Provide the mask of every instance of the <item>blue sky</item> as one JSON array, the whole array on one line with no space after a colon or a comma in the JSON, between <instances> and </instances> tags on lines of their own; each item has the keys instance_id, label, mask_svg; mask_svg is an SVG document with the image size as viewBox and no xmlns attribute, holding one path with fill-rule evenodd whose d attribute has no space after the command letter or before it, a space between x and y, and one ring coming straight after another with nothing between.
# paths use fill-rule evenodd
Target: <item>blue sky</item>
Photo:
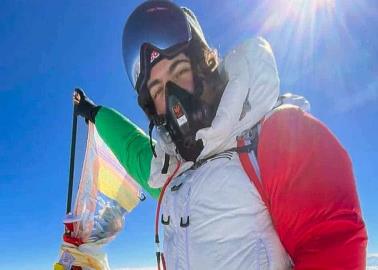
<instances>
[{"instance_id":1,"label":"blue sky","mask_svg":"<svg viewBox=\"0 0 378 270\"><path fill-rule=\"evenodd\" d=\"M98 103L116 108L146 130L147 122L142 112L136 105L136 98L127 79L121 56L121 38L123 26L127 16L140 1L24 1L2 0L0 4L0 167L0 243L0 269L18 269L22 270L49 269L57 258L62 235L67 185L71 124L71 94L75 85L84 88L89 96ZM376 176L378 140L378 37L375 32L378 21L378 3L374 0L348 1L335 0L249 1L205 0L194 3L178 0L179 4L191 7L197 15L211 44L218 49L221 55L246 38L260 34L271 42L280 73L282 92L289 91L303 95L311 101L313 114L324 122L337 136L350 154L353 161L359 195L369 235L368 253L378 253L378 183ZM155 202L149 198L127 217L125 230L106 248L112 268L154 265L153 224ZM84 147L85 124L79 126L79 157Z\"/></svg>"}]
</instances>

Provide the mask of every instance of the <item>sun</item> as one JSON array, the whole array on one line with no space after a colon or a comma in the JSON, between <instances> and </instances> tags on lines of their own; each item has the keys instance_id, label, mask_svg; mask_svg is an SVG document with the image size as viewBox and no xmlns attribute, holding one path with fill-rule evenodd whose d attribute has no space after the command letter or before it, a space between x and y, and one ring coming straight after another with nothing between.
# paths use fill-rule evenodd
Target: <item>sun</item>
<instances>
[{"instance_id":1,"label":"sun","mask_svg":"<svg viewBox=\"0 0 378 270\"><path fill-rule=\"evenodd\" d=\"M287 49L281 53L282 63L282 69L297 75L292 75L291 81L297 80L302 73L309 72L313 66L314 55L317 51L318 41L328 35L327 33L334 33L342 29L342 23L337 16L337 13L340 3L335 0L264 0L254 12L253 17L257 17L261 14L260 18L262 18L257 34L263 36L268 37L271 42Z\"/></svg>"}]
</instances>

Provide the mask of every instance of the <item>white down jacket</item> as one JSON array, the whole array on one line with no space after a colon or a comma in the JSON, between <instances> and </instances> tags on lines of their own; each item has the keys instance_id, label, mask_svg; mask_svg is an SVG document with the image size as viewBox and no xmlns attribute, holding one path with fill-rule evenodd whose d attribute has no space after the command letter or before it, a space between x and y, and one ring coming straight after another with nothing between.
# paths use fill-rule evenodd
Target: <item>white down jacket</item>
<instances>
[{"instance_id":1,"label":"white down jacket","mask_svg":"<svg viewBox=\"0 0 378 270\"><path fill-rule=\"evenodd\" d=\"M215 118L211 127L198 131L197 138L203 140L204 147L199 159L216 156L196 167L190 162L184 162L163 196L161 221L164 228L164 251L168 270L187 269L202 270L217 269L230 270L259 269L291 269L290 259L283 248L273 227L268 211L257 190L251 183L243 169L236 153L224 151L236 146L236 137L252 127L270 111L276 103L279 95L279 80L274 57L268 42L261 38L254 38L246 41L227 55L223 64L229 80L223 95ZM157 157L152 161L150 183L154 187L161 187L169 175L173 173L179 158L175 154L173 144L158 139L157 150ZM168 173L161 175L165 152L171 155Z\"/></svg>"}]
</instances>

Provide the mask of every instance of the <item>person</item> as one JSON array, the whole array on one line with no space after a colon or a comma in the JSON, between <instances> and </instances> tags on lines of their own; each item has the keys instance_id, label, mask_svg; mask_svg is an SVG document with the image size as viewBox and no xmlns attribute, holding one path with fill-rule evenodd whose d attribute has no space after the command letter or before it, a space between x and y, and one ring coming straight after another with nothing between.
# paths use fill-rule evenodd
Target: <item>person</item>
<instances>
[{"instance_id":1,"label":"person","mask_svg":"<svg viewBox=\"0 0 378 270\"><path fill-rule=\"evenodd\" d=\"M94 123L99 133L128 172L154 198L160 197L162 210L158 217L164 228L164 252L167 269L364 269L367 237L356 192L351 163L345 150L331 132L318 120L305 111L308 103L302 101L295 105L297 98L289 95L279 96L279 79L273 53L267 41L261 38L250 38L234 49L221 62L215 50L211 49L194 14L188 8L181 8L169 1L153 0L140 4L129 17L124 29L123 42L123 56L127 74L138 96L138 103L150 120L149 137L129 120L114 110L103 106L96 106L79 88L74 94L78 113ZM156 126L156 144L152 139L152 128Z\"/></svg>"}]
</instances>

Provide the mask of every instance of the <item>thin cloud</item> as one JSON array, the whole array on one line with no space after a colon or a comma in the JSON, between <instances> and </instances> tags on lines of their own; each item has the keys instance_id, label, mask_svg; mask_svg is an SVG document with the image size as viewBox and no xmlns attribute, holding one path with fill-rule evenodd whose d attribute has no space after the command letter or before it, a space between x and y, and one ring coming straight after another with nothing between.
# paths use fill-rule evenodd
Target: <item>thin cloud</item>
<instances>
[{"instance_id":1,"label":"thin cloud","mask_svg":"<svg viewBox=\"0 0 378 270\"><path fill-rule=\"evenodd\" d=\"M367 257L367 268L365 269L370 270L378 270L378 253L371 253L373 254L368 254Z\"/></svg>"},{"instance_id":2,"label":"thin cloud","mask_svg":"<svg viewBox=\"0 0 378 270\"><path fill-rule=\"evenodd\" d=\"M378 80L372 82L364 89L362 88L354 93L343 97L338 100L335 107L336 111L341 113L350 111L356 108L360 108L360 107L373 105L373 104L378 102Z\"/></svg>"}]
</instances>

